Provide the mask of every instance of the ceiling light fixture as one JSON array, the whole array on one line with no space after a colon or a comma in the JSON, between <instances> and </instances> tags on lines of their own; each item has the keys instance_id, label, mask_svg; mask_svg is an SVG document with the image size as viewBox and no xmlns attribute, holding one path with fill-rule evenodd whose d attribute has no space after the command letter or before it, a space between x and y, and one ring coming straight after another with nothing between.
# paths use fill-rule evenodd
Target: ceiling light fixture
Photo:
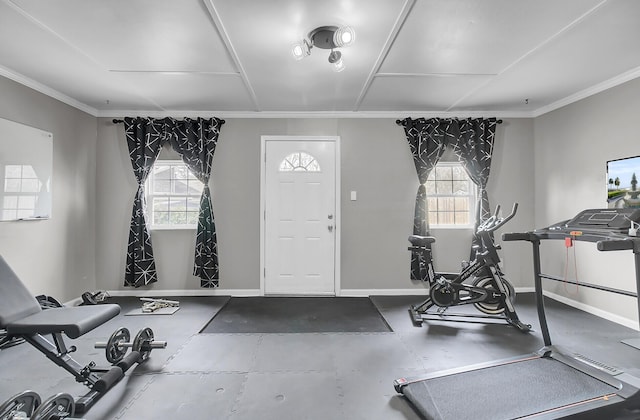
<instances>
[{"instance_id":1,"label":"ceiling light fixture","mask_svg":"<svg viewBox=\"0 0 640 420\"><path fill-rule=\"evenodd\" d=\"M351 45L355 39L355 32L351 27L345 26L340 27L334 26L322 26L311 31L306 38L294 44L292 50L292 54L296 60L300 60L307 56L309 56L313 47L331 50L328 60L333 66L334 71L339 72L344 70L345 66L343 61L341 52L334 49L344 47Z\"/></svg>"}]
</instances>

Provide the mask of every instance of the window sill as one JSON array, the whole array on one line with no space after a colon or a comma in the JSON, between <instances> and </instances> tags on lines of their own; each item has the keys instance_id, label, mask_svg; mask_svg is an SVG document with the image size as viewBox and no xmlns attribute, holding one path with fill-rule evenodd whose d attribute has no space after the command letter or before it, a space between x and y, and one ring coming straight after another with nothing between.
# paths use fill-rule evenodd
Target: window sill
<instances>
[{"instance_id":1,"label":"window sill","mask_svg":"<svg viewBox=\"0 0 640 420\"><path fill-rule=\"evenodd\" d=\"M428 230L469 230L473 231L474 230L474 226L466 225L430 225Z\"/></svg>"},{"instance_id":2,"label":"window sill","mask_svg":"<svg viewBox=\"0 0 640 420\"><path fill-rule=\"evenodd\" d=\"M149 228L150 231L180 231L193 230L197 230L197 225L150 225Z\"/></svg>"}]
</instances>

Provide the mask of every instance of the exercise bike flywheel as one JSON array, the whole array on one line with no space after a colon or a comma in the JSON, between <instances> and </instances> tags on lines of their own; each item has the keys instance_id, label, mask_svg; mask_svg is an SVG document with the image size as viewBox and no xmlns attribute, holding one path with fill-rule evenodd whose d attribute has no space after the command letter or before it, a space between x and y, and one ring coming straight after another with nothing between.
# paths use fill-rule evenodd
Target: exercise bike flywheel
<instances>
[{"instance_id":1,"label":"exercise bike flywheel","mask_svg":"<svg viewBox=\"0 0 640 420\"><path fill-rule=\"evenodd\" d=\"M494 315L500 314L505 311L505 307L500 305L500 302L496 299L487 301L474 303L474 306L480 311L487 314ZM494 286L492 277L485 276L476 278L472 283L473 286L484 288L492 292L496 291ZM507 279L502 279L504 285L507 293L507 297L510 299L511 303L514 303L516 294L513 286Z\"/></svg>"}]
</instances>

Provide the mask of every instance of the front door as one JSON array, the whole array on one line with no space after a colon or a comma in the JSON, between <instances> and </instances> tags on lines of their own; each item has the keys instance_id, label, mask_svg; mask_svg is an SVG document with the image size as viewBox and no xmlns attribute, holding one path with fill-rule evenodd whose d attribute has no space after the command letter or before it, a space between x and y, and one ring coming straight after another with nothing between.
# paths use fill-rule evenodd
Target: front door
<instances>
[{"instance_id":1,"label":"front door","mask_svg":"<svg viewBox=\"0 0 640 420\"><path fill-rule=\"evenodd\" d=\"M264 203L264 294L302 294L335 295L336 164L336 142L330 138L325 140L308 138L304 140L295 138L279 139L266 138L264 142L265 160Z\"/></svg>"}]
</instances>

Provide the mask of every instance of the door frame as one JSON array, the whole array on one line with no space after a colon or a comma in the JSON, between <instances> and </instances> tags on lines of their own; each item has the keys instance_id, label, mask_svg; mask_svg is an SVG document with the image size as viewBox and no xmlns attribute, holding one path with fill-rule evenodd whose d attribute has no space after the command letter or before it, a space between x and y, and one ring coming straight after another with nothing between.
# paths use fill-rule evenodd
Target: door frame
<instances>
[{"instance_id":1,"label":"door frame","mask_svg":"<svg viewBox=\"0 0 640 420\"><path fill-rule=\"evenodd\" d=\"M306 136L284 135L262 135L261 138L260 203L260 212L259 216L260 224L260 270L259 274L260 282L260 295L265 296L265 240L266 218L266 145L268 141L287 141L298 142L318 141L333 142L335 146L335 187L334 240L334 288L335 296L340 296L340 288L341 282L340 277L341 267L340 260L341 250L340 246L341 242L341 181L340 174L341 170L340 145L340 136Z\"/></svg>"}]
</instances>

